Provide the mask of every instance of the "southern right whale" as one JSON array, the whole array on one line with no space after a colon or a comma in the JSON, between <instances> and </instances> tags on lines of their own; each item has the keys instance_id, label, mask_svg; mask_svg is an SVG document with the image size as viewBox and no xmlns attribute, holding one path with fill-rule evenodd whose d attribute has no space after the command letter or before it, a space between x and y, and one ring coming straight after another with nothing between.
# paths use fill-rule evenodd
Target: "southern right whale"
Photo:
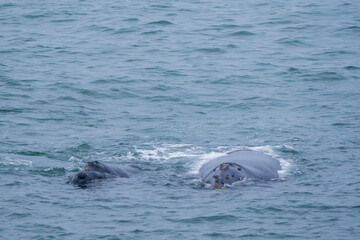
<instances>
[{"instance_id":1,"label":"southern right whale","mask_svg":"<svg viewBox=\"0 0 360 240\"><path fill-rule=\"evenodd\" d=\"M202 165L199 171L203 182L206 184L210 184L213 189L222 188L235 182L248 178L253 178L265 180L275 179L279 177L278 172L281 168L279 161L271 156L263 154L262 153L250 150L240 150L228 153L224 156L216 158Z\"/></svg>"},{"instance_id":2,"label":"southern right whale","mask_svg":"<svg viewBox=\"0 0 360 240\"><path fill-rule=\"evenodd\" d=\"M103 164L97 161L90 161L92 162L88 162L86 167L81 171L74 176L70 182L70 183L78 185L84 185L95 181L96 180L111 178L120 177L124 178L128 178L134 175L139 172L139 169L137 169L133 167L125 165L115 166L111 166Z\"/></svg>"}]
</instances>

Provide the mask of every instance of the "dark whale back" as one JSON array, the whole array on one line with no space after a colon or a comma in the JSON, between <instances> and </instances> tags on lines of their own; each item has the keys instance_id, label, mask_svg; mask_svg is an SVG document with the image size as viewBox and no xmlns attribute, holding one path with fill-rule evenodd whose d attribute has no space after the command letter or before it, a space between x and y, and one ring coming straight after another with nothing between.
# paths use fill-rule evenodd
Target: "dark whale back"
<instances>
[{"instance_id":1,"label":"dark whale back","mask_svg":"<svg viewBox=\"0 0 360 240\"><path fill-rule=\"evenodd\" d=\"M115 166L111 166L103 164L97 161L91 161L93 162L88 162L86 167L75 176L73 178L70 183L75 184L83 185L94 181L98 179L102 179L111 178L117 177L128 178L136 174L139 170L133 167L125 165Z\"/></svg>"},{"instance_id":2,"label":"dark whale back","mask_svg":"<svg viewBox=\"0 0 360 240\"><path fill-rule=\"evenodd\" d=\"M225 184L230 185L235 182L247 178L254 178L268 180L278 178L278 170L282 170L278 160L270 156L257 152L249 150L241 150L239 151L231 152L221 157L212 160L204 164L199 171L203 182L210 184L215 188L220 188L225 186Z\"/></svg>"}]
</instances>

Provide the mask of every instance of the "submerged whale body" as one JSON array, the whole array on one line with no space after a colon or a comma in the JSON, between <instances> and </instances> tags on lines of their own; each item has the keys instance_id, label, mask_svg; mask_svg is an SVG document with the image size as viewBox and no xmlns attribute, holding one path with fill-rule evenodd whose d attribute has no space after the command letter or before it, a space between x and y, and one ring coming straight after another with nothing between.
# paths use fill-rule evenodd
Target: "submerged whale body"
<instances>
[{"instance_id":1,"label":"submerged whale body","mask_svg":"<svg viewBox=\"0 0 360 240\"><path fill-rule=\"evenodd\" d=\"M212 160L204 164L199 170L202 180L206 184L210 184L212 188L222 188L235 182L250 178L266 180L274 179L279 177L278 172L281 168L279 161L272 157L261 153L249 150L238 150L240 151L231 152L224 156Z\"/></svg>"},{"instance_id":2,"label":"submerged whale body","mask_svg":"<svg viewBox=\"0 0 360 240\"><path fill-rule=\"evenodd\" d=\"M73 184L84 185L93 181L101 179L113 178L117 177L128 178L136 174L139 170L133 167L124 165L118 166L109 166L101 163L97 161L90 161L92 162L88 162L86 167L81 171L74 176L70 182L71 183Z\"/></svg>"}]
</instances>

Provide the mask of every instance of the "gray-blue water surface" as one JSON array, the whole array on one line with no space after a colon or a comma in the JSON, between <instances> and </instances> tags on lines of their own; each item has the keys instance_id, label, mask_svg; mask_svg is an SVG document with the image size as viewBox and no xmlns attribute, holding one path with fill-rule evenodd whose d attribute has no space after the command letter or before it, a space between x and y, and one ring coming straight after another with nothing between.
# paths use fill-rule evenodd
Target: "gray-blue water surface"
<instances>
[{"instance_id":1,"label":"gray-blue water surface","mask_svg":"<svg viewBox=\"0 0 360 240\"><path fill-rule=\"evenodd\" d=\"M260 0L250 1L175 1L110 1L13 1L1 0L0 7L0 239L7 239L280 239L357 239L360 235L360 60L360 2L355 0L309 1ZM279 159L283 167L279 180L266 182L256 181L221 190L210 190L202 187L196 174L201 164L228 151L245 147L270 154ZM91 159L111 164L132 164L141 168L141 173L132 178L103 181L87 188L79 188L66 182Z\"/></svg>"}]
</instances>

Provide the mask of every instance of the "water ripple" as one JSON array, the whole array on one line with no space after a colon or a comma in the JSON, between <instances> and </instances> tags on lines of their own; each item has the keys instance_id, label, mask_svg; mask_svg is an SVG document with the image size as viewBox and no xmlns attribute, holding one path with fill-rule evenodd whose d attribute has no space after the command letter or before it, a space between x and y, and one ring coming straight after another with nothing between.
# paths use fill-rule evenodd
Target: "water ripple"
<instances>
[{"instance_id":1,"label":"water ripple","mask_svg":"<svg viewBox=\"0 0 360 240\"><path fill-rule=\"evenodd\" d=\"M158 21L150 22L146 25L155 25L164 26L173 25L173 23L169 21L165 20L160 20Z\"/></svg>"},{"instance_id":2,"label":"water ripple","mask_svg":"<svg viewBox=\"0 0 360 240\"><path fill-rule=\"evenodd\" d=\"M225 238L288 239L334 238L351 239L360 235L358 194L360 174L359 155L360 104L359 47L359 4L356 0L319 2L289 1L151 1L49 1L4 1L0 3L0 193L0 212L6 219L0 226L1 236L11 239L217 239ZM213 191L199 186L198 170L203 163L229 151L244 148L266 152L279 159L283 168L279 181L248 183L221 191ZM136 177L99 182L87 188L79 188L67 183L90 160L114 165L131 164L142 169Z\"/></svg>"}]
</instances>

